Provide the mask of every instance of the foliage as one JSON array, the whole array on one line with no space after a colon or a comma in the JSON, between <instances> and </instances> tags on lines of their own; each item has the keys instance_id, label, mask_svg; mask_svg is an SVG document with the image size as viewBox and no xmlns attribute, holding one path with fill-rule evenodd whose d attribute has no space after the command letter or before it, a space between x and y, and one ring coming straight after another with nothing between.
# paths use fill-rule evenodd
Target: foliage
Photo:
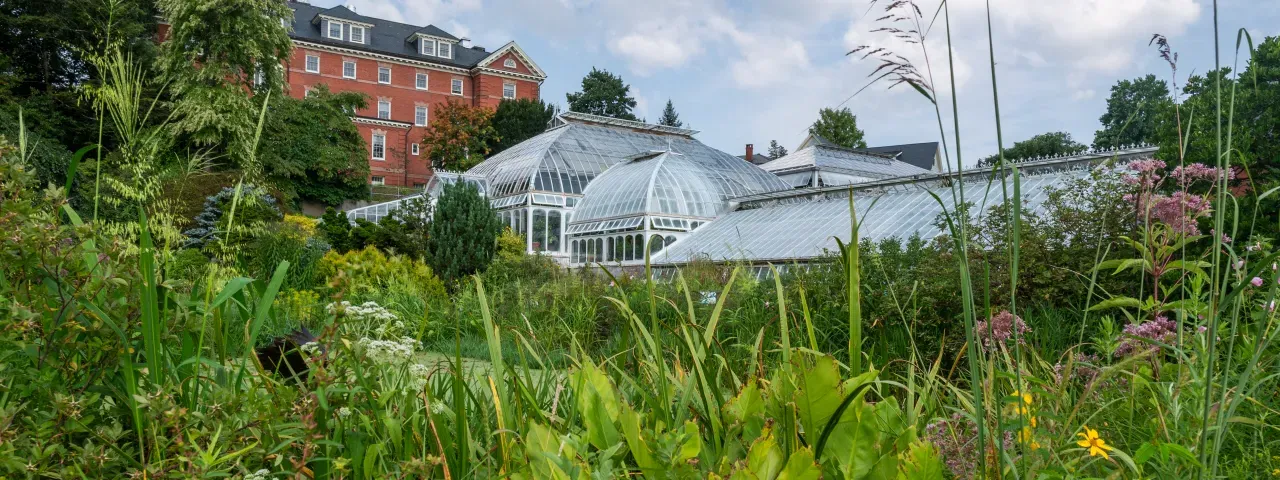
<instances>
[{"instance_id":1,"label":"foliage","mask_svg":"<svg viewBox=\"0 0 1280 480\"><path fill-rule=\"evenodd\" d=\"M1066 132L1049 132L1034 136L1029 139L1017 142L1011 147L1004 150L1004 159L1009 162L1016 163L1031 160L1038 157L1075 154L1085 151L1088 147L1073 140L1070 134ZM979 160L978 167L989 167L995 165L1001 157L997 154Z\"/></svg>"},{"instance_id":2,"label":"foliage","mask_svg":"<svg viewBox=\"0 0 1280 480\"><path fill-rule=\"evenodd\" d=\"M467 276L483 271L495 255L497 240L503 229L502 223L498 218L488 200L479 194L477 187L467 182L458 182L445 185L435 205L434 217L428 228L426 251L427 263L452 287Z\"/></svg>"},{"instance_id":3,"label":"foliage","mask_svg":"<svg viewBox=\"0 0 1280 480\"><path fill-rule=\"evenodd\" d=\"M1152 143L1156 140L1156 132L1159 127L1158 116L1160 112L1171 107L1170 93L1166 82L1151 74L1132 80L1121 80L1111 87L1111 93L1108 99L1106 112L1098 119L1104 128L1096 132L1093 142L1093 149L1110 149L1118 146Z\"/></svg>"},{"instance_id":4,"label":"foliage","mask_svg":"<svg viewBox=\"0 0 1280 480\"><path fill-rule=\"evenodd\" d=\"M319 236L328 243L335 252L344 253L351 250L363 248L364 245L354 246L351 237L351 223L345 213L329 206L320 220L317 229Z\"/></svg>"},{"instance_id":5,"label":"foliage","mask_svg":"<svg viewBox=\"0 0 1280 480\"><path fill-rule=\"evenodd\" d=\"M291 56L293 46L283 20L292 18L292 12L285 3L271 0L156 0L161 15L170 24L167 37L161 47L159 66L169 80L174 100L172 129L175 135L187 139L195 146L220 148L247 169L257 170L248 153L253 140L257 109L244 91L249 90L272 97L282 97L284 78L281 64Z\"/></svg>"},{"instance_id":6,"label":"foliage","mask_svg":"<svg viewBox=\"0 0 1280 480\"><path fill-rule=\"evenodd\" d=\"M775 159L780 158L787 155L787 149L781 145L775 140L771 140L770 143L767 155L771 158Z\"/></svg>"},{"instance_id":7,"label":"foliage","mask_svg":"<svg viewBox=\"0 0 1280 480\"><path fill-rule=\"evenodd\" d=\"M543 132L558 113L558 107L553 104L548 104L542 101L529 98L520 99L505 99L500 102L492 117L491 121L497 137L492 146L492 153L496 154Z\"/></svg>"},{"instance_id":8,"label":"foliage","mask_svg":"<svg viewBox=\"0 0 1280 480\"><path fill-rule=\"evenodd\" d=\"M664 108L662 115L659 119L658 124L661 125L680 128L684 125L680 119L674 108L671 100L669 99Z\"/></svg>"},{"instance_id":9,"label":"foliage","mask_svg":"<svg viewBox=\"0 0 1280 480\"><path fill-rule=\"evenodd\" d=\"M71 161L72 153L63 146L50 139L28 131L29 154L27 160L29 167L36 176L35 180L40 186L57 185L64 185L66 180L66 173ZM0 109L0 136L16 140L19 136L19 123L16 115L12 116ZM24 120L31 112L24 112Z\"/></svg>"},{"instance_id":10,"label":"foliage","mask_svg":"<svg viewBox=\"0 0 1280 480\"><path fill-rule=\"evenodd\" d=\"M355 250L342 254L332 251L327 252L317 266L317 273L327 279L332 288L355 295L361 295L383 290L388 290L409 292L423 298L437 300L446 298L444 285L430 267L420 261L401 255L386 255L374 247L366 247L361 250Z\"/></svg>"},{"instance_id":11,"label":"foliage","mask_svg":"<svg viewBox=\"0 0 1280 480\"><path fill-rule=\"evenodd\" d=\"M568 107L569 111L635 121L639 119L631 112L637 104L635 99L630 96L630 86L625 84L621 77L604 70L593 67L591 72L582 79L582 91L567 94Z\"/></svg>"},{"instance_id":12,"label":"foliage","mask_svg":"<svg viewBox=\"0 0 1280 480\"><path fill-rule=\"evenodd\" d=\"M227 187L216 194L206 198L203 211L194 218L194 227L182 233L188 238L184 248L211 248L210 253L217 254L221 252L234 251L238 245L252 240L266 232L268 223L281 220L282 216L275 199L264 190L253 185L244 185L237 188Z\"/></svg>"},{"instance_id":13,"label":"foliage","mask_svg":"<svg viewBox=\"0 0 1280 480\"><path fill-rule=\"evenodd\" d=\"M344 213L336 211L330 207L326 212L318 229L325 240L339 253L362 249L368 246L376 247L386 252L406 255L415 259L423 259L426 253L432 207L426 196L409 197L376 223L363 219L355 219L354 226Z\"/></svg>"},{"instance_id":14,"label":"foliage","mask_svg":"<svg viewBox=\"0 0 1280 480\"><path fill-rule=\"evenodd\" d=\"M432 111L433 116L422 141L424 153L430 160L433 168L457 171L464 171L479 163L490 151L490 144L499 141L498 133L491 120L495 112L485 107L470 106L462 102L449 101L436 104Z\"/></svg>"},{"instance_id":15,"label":"foliage","mask_svg":"<svg viewBox=\"0 0 1280 480\"><path fill-rule=\"evenodd\" d=\"M847 148L867 148L864 136L864 132L858 128L856 118L848 108L833 109L829 108L822 108L819 112L819 118L809 127L808 134L818 136L839 146Z\"/></svg>"},{"instance_id":16,"label":"foliage","mask_svg":"<svg viewBox=\"0 0 1280 480\"><path fill-rule=\"evenodd\" d=\"M367 100L363 94L352 92L331 93L322 83L300 100L285 95L273 100L269 106L258 150L258 158L261 163L266 182L282 192L287 203L296 200L316 202L326 205L337 205L348 199L366 199L369 193L366 182L369 174L368 156L366 143L346 112L365 108Z\"/></svg>"}]
</instances>

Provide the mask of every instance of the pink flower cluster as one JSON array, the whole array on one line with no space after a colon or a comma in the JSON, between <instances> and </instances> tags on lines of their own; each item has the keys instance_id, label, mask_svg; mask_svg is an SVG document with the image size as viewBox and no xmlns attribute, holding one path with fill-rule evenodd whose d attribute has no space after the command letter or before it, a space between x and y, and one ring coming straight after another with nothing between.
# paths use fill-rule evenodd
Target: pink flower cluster
<instances>
[{"instance_id":1,"label":"pink flower cluster","mask_svg":"<svg viewBox=\"0 0 1280 480\"><path fill-rule=\"evenodd\" d=\"M1025 335L1031 331L1024 321L1006 310L1002 310L988 321L978 321L975 326L976 334L983 346L985 351L993 351L1016 335L1019 344L1025 344Z\"/></svg>"},{"instance_id":2,"label":"pink flower cluster","mask_svg":"<svg viewBox=\"0 0 1280 480\"><path fill-rule=\"evenodd\" d=\"M1139 193L1125 195L1124 200L1135 205L1141 216L1169 225L1175 232L1184 235L1199 235L1197 223L1199 219L1209 215L1211 211L1211 202L1204 196L1187 192L1185 188L1197 181L1214 181L1225 174L1229 180L1235 176L1232 170L1224 171L1198 163L1176 167L1169 176L1178 182L1180 190L1168 195L1156 192L1165 179L1161 173L1166 166L1163 161L1152 159L1130 162L1129 167L1137 175L1126 175L1122 178L1125 183L1139 187Z\"/></svg>"},{"instance_id":3,"label":"pink flower cluster","mask_svg":"<svg viewBox=\"0 0 1280 480\"><path fill-rule=\"evenodd\" d=\"M956 479L977 479L978 452L977 439L977 426L973 421L956 412L949 419L945 418L926 425L924 433L925 438L938 449L939 456L942 458L948 469ZM1011 452L1015 448L1012 432L1004 431L1003 436L1004 449ZM989 466L996 452L991 451L987 453ZM994 450L989 445L988 450Z\"/></svg>"},{"instance_id":4,"label":"pink flower cluster","mask_svg":"<svg viewBox=\"0 0 1280 480\"><path fill-rule=\"evenodd\" d=\"M1122 357L1152 353L1160 347L1138 339L1143 339L1164 344L1172 344L1176 337L1177 329L1176 323L1163 316L1158 316L1153 320L1139 324L1129 324L1124 327L1123 332L1128 335L1136 338L1126 338L1120 342L1113 354L1117 357Z\"/></svg>"}]
</instances>

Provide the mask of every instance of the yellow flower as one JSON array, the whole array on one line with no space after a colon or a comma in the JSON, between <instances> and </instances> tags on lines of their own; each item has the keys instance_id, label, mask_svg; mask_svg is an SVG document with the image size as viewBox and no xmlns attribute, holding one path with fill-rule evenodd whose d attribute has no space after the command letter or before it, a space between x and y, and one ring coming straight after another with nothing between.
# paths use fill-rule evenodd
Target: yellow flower
<instances>
[{"instance_id":1,"label":"yellow flower","mask_svg":"<svg viewBox=\"0 0 1280 480\"><path fill-rule=\"evenodd\" d=\"M1031 393L1021 393L1016 389L1012 394L1012 396L1017 397L1021 397L1021 399L1025 404L1029 406L1033 403L1033 399Z\"/></svg>"},{"instance_id":2,"label":"yellow flower","mask_svg":"<svg viewBox=\"0 0 1280 480\"><path fill-rule=\"evenodd\" d=\"M1076 434L1082 438L1076 443L1081 447L1088 449L1090 456L1101 456L1109 460L1109 455L1107 452L1114 449L1107 445L1104 440L1100 438L1096 430L1083 426L1083 432Z\"/></svg>"}]
</instances>

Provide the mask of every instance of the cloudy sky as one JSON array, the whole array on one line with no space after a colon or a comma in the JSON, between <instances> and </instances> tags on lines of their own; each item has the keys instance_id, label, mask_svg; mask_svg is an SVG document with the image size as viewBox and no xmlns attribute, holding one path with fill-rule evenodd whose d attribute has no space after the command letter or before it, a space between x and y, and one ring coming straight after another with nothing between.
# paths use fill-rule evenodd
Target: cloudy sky
<instances>
[{"instance_id":1,"label":"cloudy sky","mask_svg":"<svg viewBox=\"0 0 1280 480\"><path fill-rule=\"evenodd\" d=\"M636 114L655 122L669 98L688 126L701 131L697 138L724 151L740 155L746 143L754 143L759 152L774 138L789 149L799 143L821 107L848 106L857 116L871 146L939 140L940 134L933 105L912 89L876 83L860 93L876 63L845 55L853 48L865 44L901 53L924 72L926 63L920 47L876 31L886 0L761 0L311 0L321 6L345 4L366 15L415 24L432 24L491 49L515 39L549 75L542 89L543 99L565 106L565 93L579 91L581 78L594 66L622 75L639 103ZM1091 143L1111 85L1118 80L1153 73L1168 80L1171 70L1148 43L1154 33L1166 34L1179 57L1178 79L1213 68L1213 9L1211 0L990 0L1005 145L1047 131L1068 131L1079 142ZM948 72L954 70L960 122L961 150L967 165L997 149L984 0L951 0L951 20L954 69L948 68L945 31L939 20L929 32L925 45L941 100L949 144L953 142ZM1231 64L1237 29L1245 28L1259 43L1264 36L1280 35L1280 0L1218 0L1223 65ZM940 0L916 0L929 21Z\"/></svg>"}]
</instances>

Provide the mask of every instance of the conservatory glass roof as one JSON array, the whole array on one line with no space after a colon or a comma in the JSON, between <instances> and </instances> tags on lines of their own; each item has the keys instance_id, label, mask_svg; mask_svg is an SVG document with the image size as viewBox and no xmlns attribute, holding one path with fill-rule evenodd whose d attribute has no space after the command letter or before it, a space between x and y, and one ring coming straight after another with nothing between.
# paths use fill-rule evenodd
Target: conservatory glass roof
<instances>
[{"instance_id":1,"label":"conservatory glass roof","mask_svg":"<svg viewBox=\"0 0 1280 480\"><path fill-rule=\"evenodd\" d=\"M728 210L728 199L748 195L788 189L788 185L780 179L750 163L714 149L694 148L689 155L673 151L661 151L640 155L611 167L592 182L575 210L572 225L603 220L651 215L679 216L712 219L721 215Z\"/></svg>"},{"instance_id":2,"label":"conservatory glass roof","mask_svg":"<svg viewBox=\"0 0 1280 480\"><path fill-rule=\"evenodd\" d=\"M886 156L861 152L841 147L815 136L812 141L807 141L805 147L775 160L762 164L761 168L779 175L794 172L813 170L841 173L853 176L877 179L926 174L933 172Z\"/></svg>"},{"instance_id":3,"label":"conservatory glass roof","mask_svg":"<svg viewBox=\"0 0 1280 480\"><path fill-rule=\"evenodd\" d=\"M489 196L494 199L536 191L575 195L582 195L588 183L606 169L636 155L654 150L669 150L699 158L731 156L703 144L692 138L694 131L566 111L558 117L559 125L493 156L466 172L485 177L490 187Z\"/></svg>"},{"instance_id":4,"label":"conservatory glass roof","mask_svg":"<svg viewBox=\"0 0 1280 480\"><path fill-rule=\"evenodd\" d=\"M699 259L721 262L744 261L751 263L798 261L816 258L838 250L835 238L848 240L850 232L848 192L852 190L860 224L860 238L874 241L892 237L905 239L918 233L926 241L942 233L933 223L945 209L953 211L955 203L948 181L955 175L935 174L923 180L912 177L883 180L853 186L819 188L766 193L734 199L738 208L665 249L654 260L654 264L680 264ZM1156 148L1144 148L1108 155L1090 155L1031 163L1022 165L1021 188L1024 210L1042 212L1050 191L1074 179L1089 175L1094 166L1099 158L1118 158L1123 161L1153 154ZM1001 202L1004 186L1012 190L1010 177L997 176L993 182L989 171L974 171L964 176L965 199L982 210ZM1002 186L1001 177L1010 182Z\"/></svg>"}]
</instances>

